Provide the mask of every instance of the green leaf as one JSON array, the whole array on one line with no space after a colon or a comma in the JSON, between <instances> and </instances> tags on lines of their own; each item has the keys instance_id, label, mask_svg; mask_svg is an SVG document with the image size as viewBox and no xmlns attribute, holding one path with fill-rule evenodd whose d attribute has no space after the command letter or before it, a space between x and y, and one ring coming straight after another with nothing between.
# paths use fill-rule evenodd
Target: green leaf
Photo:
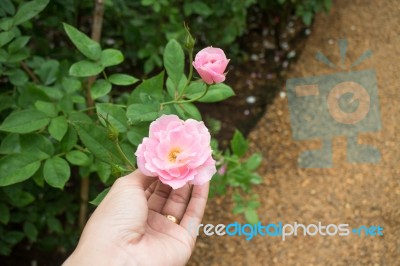
<instances>
[{"instance_id":1,"label":"green leaf","mask_svg":"<svg viewBox=\"0 0 400 266\"><path fill-rule=\"evenodd\" d=\"M62 99L63 95L63 91L59 89L56 89L53 87L46 86L34 84L30 83L32 84L28 84L32 94L34 94L34 96L42 100L50 100L47 98L49 98L53 100L57 100L58 101ZM28 101L32 99L30 99L26 99L26 101Z\"/></svg>"},{"instance_id":2,"label":"green leaf","mask_svg":"<svg viewBox=\"0 0 400 266\"><path fill-rule=\"evenodd\" d=\"M8 206L2 203L0 203L0 221L2 224L7 225L10 219L10 214Z\"/></svg>"},{"instance_id":3,"label":"green leaf","mask_svg":"<svg viewBox=\"0 0 400 266\"><path fill-rule=\"evenodd\" d=\"M255 209L249 208L245 210L244 214L247 221L251 224L256 224L259 220L258 215Z\"/></svg>"},{"instance_id":4,"label":"green leaf","mask_svg":"<svg viewBox=\"0 0 400 266\"><path fill-rule=\"evenodd\" d=\"M213 12L213 10L205 3L201 1L196 1L192 2L185 2L184 5L184 10L185 16L189 16L192 14L197 14L203 16L201 17L206 17L212 14Z\"/></svg>"},{"instance_id":5,"label":"green leaf","mask_svg":"<svg viewBox=\"0 0 400 266\"><path fill-rule=\"evenodd\" d=\"M72 93L81 89L81 83L78 79L66 77L65 76L62 80L62 86L67 93Z\"/></svg>"},{"instance_id":6,"label":"green leaf","mask_svg":"<svg viewBox=\"0 0 400 266\"><path fill-rule=\"evenodd\" d=\"M118 154L115 147L114 143L108 138L107 131L103 126L92 124L75 123L75 127L81 140L83 143L93 155L102 161L106 162L123 163L116 154Z\"/></svg>"},{"instance_id":7,"label":"green leaf","mask_svg":"<svg viewBox=\"0 0 400 266\"><path fill-rule=\"evenodd\" d=\"M169 77L176 87L178 86L184 71L184 54L183 50L181 46L176 40L172 39L168 43L165 48L163 59L165 68Z\"/></svg>"},{"instance_id":8,"label":"green leaf","mask_svg":"<svg viewBox=\"0 0 400 266\"><path fill-rule=\"evenodd\" d=\"M108 81L115 85L124 86L132 85L133 84L139 81L140 80L132 76L124 74L111 74L113 75L109 76Z\"/></svg>"},{"instance_id":9,"label":"green leaf","mask_svg":"<svg viewBox=\"0 0 400 266\"><path fill-rule=\"evenodd\" d=\"M91 94L93 99L96 99L106 95L111 91L112 87L111 83L103 79L98 79L100 80L96 80L96 81L91 88Z\"/></svg>"},{"instance_id":10,"label":"green leaf","mask_svg":"<svg viewBox=\"0 0 400 266\"><path fill-rule=\"evenodd\" d=\"M149 124L147 123L142 124L136 125L127 132L127 137L130 143L131 143L136 146L138 146L143 140L143 138L148 136L149 132Z\"/></svg>"},{"instance_id":11,"label":"green leaf","mask_svg":"<svg viewBox=\"0 0 400 266\"><path fill-rule=\"evenodd\" d=\"M96 198L91 201L90 200L90 204L97 206L98 206L105 197L109 191L110 189L111 188L107 188L104 190L96 196Z\"/></svg>"},{"instance_id":12,"label":"green leaf","mask_svg":"<svg viewBox=\"0 0 400 266\"><path fill-rule=\"evenodd\" d=\"M12 29L13 25L13 18L4 18L0 20L0 29L4 31L10 31L8 30Z\"/></svg>"},{"instance_id":13,"label":"green leaf","mask_svg":"<svg viewBox=\"0 0 400 266\"><path fill-rule=\"evenodd\" d=\"M127 109L126 115L128 118L130 123L135 124L143 122L153 121L158 118L159 114L159 110L160 108L159 104L131 104Z\"/></svg>"},{"instance_id":14,"label":"green leaf","mask_svg":"<svg viewBox=\"0 0 400 266\"><path fill-rule=\"evenodd\" d=\"M75 165L82 166L90 164L91 160L90 159L86 154L82 152L77 150L72 150L74 151L71 151L66 154L66 158L71 164Z\"/></svg>"},{"instance_id":15,"label":"green leaf","mask_svg":"<svg viewBox=\"0 0 400 266\"><path fill-rule=\"evenodd\" d=\"M44 181L42 168L41 168L32 176L32 180L36 183L35 184L38 186L42 188L44 188L45 181Z\"/></svg>"},{"instance_id":16,"label":"green leaf","mask_svg":"<svg viewBox=\"0 0 400 266\"><path fill-rule=\"evenodd\" d=\"M22 86L26 84L29 80L29 78L27 74L23 71L20 69L14 69L9 75L9 81L15 86Z\"/></svg>"},{"instance_id":17,"label":"green leaf","mask_svg":"<svg viewBox=\"0 0 400 266\"><path fill-rule=\"evenodd\" d=\"M303 21L306 26L310 26L313 18L313 13L311 11L307 11L303 13L302 16L301 15Z\"/></svg>"},{"instance_id":18,"label":"green leaf","mask_svg":"<svg viewBox=\"0 0 400 266\"><path fill-rule=\"evenodd\" d=\"M0 1L0 10L4 10L6 13L10 15L14 15L15 13L15 8L11 0L4 0Z\"/></svg>"},{"instance_id":19,"label":"green leaf","mask_svg":"<svg viewBox=\"0 0 400 266\"><path fill-rule=\"evenodd\" d=\"M59 233L59 234L63 232L62 224L61 223L57 218L53 217L48 217L47 220L47 225L51 232Z\"/></svg>"},{"instance_id":20,"label":"green leaf","mask_svg":"<svg viewBox=\"0 0 400 266\"><path fill-rule=\"evenodd\" d=\"M200 102L210 103L213 102L218 102L226 99L230 97L235 95L234 90L233 92L232 88L225 84L221 83L219 84L211 85L208 90L207 94L203 97L198 100ZM187 90L187 94L186 96L190 99L194 99L201 96L204 92L204 89L201 88L205 86L206 85L200 85L205 83L200 82L194 82L192 83L191 83Z\"/></svg>"},{"instance_id":21,"label":"green leaf","mask_svg":"<svg viewBox=\"0 0 400 266\"><path fill-rule=\"evenodd\" d=\"M65 116L59 116L57 117L52 119L48 128L48 130L51 136L55 139L59 141L61 141L66 133L68 129L68 124L67 120Z\"/></svg>"},{"instance_id":22,"label":"green leaf","mask_svg":"<svg viewBox=\"0 0 400 266\"><path fill-rule=\"evenodd\" d=\"M20 242L24 237L24 235L22 232L16 231L6 231L1 237L3 241L13 246Z\"/></svg>"},{"instance_id":23,"label":"green leaf","mask_svg":"<svg viewBox=\"0 0 400 266\"><path fill-rule=\"evenodd\" d=\"M7 63L18 63L26 59L30 56L30 50L26 47L24 47L16 53L12 54L11 53L7 59Z\"/></svg>"},{"instance_id":24,"label":"green leaf","mask_svg":"<svg viewBox=\"0 0 400 266\"><path fill-rule=\"evenodd\" d=\"M96 164L97 168L97 172L100 179L103 183L104 184L106 184L108 181L110 177L111 173L111 168L109 164L99 161L97 161Z\"/></svg>"},{"instance_id":25,"label":"green leaf","mask_svg":"<svg viewBox=\"0 0 400 266\"><path fill-rule=\"evenodd\" d=\"M177 97L181 94L183 89L186 85L187 81L187 79L185 75L182 75L181 79L177 87L175 85L170 78L167 79L166 84L167 89L168 93L173 99L177 99Z\"/></svg>"},{"instance_id":26,"label":"green leaf","mask_svg":"<svg viewBox=\"0 0 400 266\"><path fill-rule=\"evenodd\" d=\"M49 60L42 64L37 72L41 80L44 84L45 85L49 85L53 83L57 80L57 77L59 69L59 62L55 60Z\"/></svg>"},{"instance_id":27,"label":"green leaf","mask_svg":"<svg viewBox=\"0 0 400 266\"><path fill-rule=\"evenodd\" d=\"M15 39L15 40L8 45L8 52L10 53L14 53L20 50L21 49L26 46L30 39L30 36L22 36Z\"/></svg>"},{"instance_id":28,"label":"green leaf","mask_svg":"<svg viewBox=\"0 0 400 266\"><path fill-rule=\"evenodd\" d=\"M262 161L262 155L260 153L256 153L251 156L251 157L247 159L246 164L246 168L251 171L252 171L258 168L260 165Z\"/></svg>"},{"instance_id":29,"label":"green leaf","mask_svg":"<svg viewBox=\"0 0 400 266\"><path fill-rule=\"evenodd\" d=\"M184 103L182 104L174 104L174 106L178 113L181 118L185 120L191 118L200 121L202 120L201 114L198 109L194 104L190 103Z\"/></svg>"},{"instance_id":30,"label":"green leaf","mask_svg":"<svg viewBox=\"0 0 400 266\"><path fill-rule=\"evenodd\" d=\"M127 119L125 110L121 107L110 103L100 103L96 104L96 110L100 120L105 127L107 125L102 117L106 118L111 125L115 127L118 131L119 132L126 132L128 126L127 123Z\"/></svg>"},{"instance_id":31,"label":"green leaf","mask_svg":"<svg viewBox=\"0 0 400 266\"><path fill-rule=\"evenodd\" d=\"M7 154L18 153L21 151L20 140L20 134L10 133L2 140L0 147L0 154Z\"/></svg>"},{"instance_id":32,"label":"green leaf","mask_svg":"<svg viewBox=\"0 0 400 266\"><path fill-rule=\"evenodd\" d=\"M16 111L10 114L4 121L0 126L0 130L2 131L18 133L27 133L35 131L40 129L47 125L51 120L42 112L35 110L24 110L22 111Z\"/></svg>"},{"instance_id":33,"label":"green leaf","mask_svg":"<svg viewBox=\"0 0 400 266\"><path fill-rule=\"evenodd\" d=\"M11 41L15 36L15 32L13 31L4 31L6 32L1 32L0 35L0 48L4 45Z\"/></svg>"},{"instance_id":34,"label":"green leaf","mask_svg":"<svg viewBox=\"0 0 400 266\"><path fill-rule=\"evenodd\" d=\"M232 211L233 215L234 214L244 213L245 211L245 209L243 205L237 205L237 207L236 205Z\"/></svg>"},{"instance_id":35,"label":"green leaf","mask_svg":"<svg viewBox=\"0 0 400 266\"><path fill-rule=\"evenodd\" d=\"M25 222L23 228L24 233L28 238L28 239L32 241L37 241L38 231L34 224L30 222Z\"/></svg>"},{"instance_id":36,"label":"green leaf","mask_svg":"<svg viewBox=\"0 0 400 266\"><path fill-rule=\"evenodd\" d=\"M142 94L146 94L156 99L161 101L163 98L164 73L165 72L162 72L157 75L147 80L145 80L139 85L135 88L129 97L128 102L128 104L137 103L142 103L140 96Z\"/></svg>"},{"instance_id":37,"label":"green leaf","mask_svg":"<svg viewBox=\"0 0 400 266\"><path fill-rule=\"evenodd\" d=\"M236 130L230 144L231 144L231 148L234 154L240 157L244 155L247 152L248 148L248 143L241 133L237 130Z\"/></svg>"},{"instance_id":38,"label":"green leaf","mask_svg":"<svg viewBox=\"0 0 400 266\"><path fill-rule=\"evenodd\" d=\"M93 62L86 60L82 60L72 65L69 70L69 74L72 76L81 77L88 77L97 75L102 72L104 68L101 64L94 62Z\"/></svg>"},{"instance_id":39,"label":"green leaf","mask_svg":"<svg viewBox=\"0 0 400 266\"><path fill-rule=\"evenodd\" d=\"M50 102L47 102L39 100L40 101L36 101L35 104L36 109L46 114L50 117L54 117L57 116L58 112L58 111L55 104Z\"/></svg>"},{"instance_id":40,"label":"green leaf","mask_svg":"<svg viewBox=\"0 0 400 266\"><path fill-rule=\"evenodd\" d=\"M22 191L19 196L18 198L12 200L11 204L16 207L21 208L22 208L30 204L35 201L35 197L31 194L29 192L23 191Z\"/></svg>"},{"instance_id":41,"label":"green leaf","mask_svg":"<svg viewBox=\"0 0 400 266\"><path fill-rule=\"evenodd\" d=\"M42 159L46 159L48 158L54 154L54 147L52 142L46 137L40 134L26 134L20 136L20 140L21 152L24 153L34 153L43 154L44 158Z\"/></svg>"},{"instance_id":42,"label":"green leaf","mask_svg":"<svg viewBox=\"0 0 400 266\"><path fill-rule=\"evenodd\" d=\"M106 49L101 52L101 64L105 67L114 66L112 65L117 65L123 62L124 58L123 54L118 50L114 49Z\"/></svg>"},{"instance_id":43,"label":"green leaf","mask_svg":"<svg viewBox=\"0 0 400 266\"><path fill-rule=\"evenodd\" d=\"M18 25L24 22L29 20L34 17L42 11L48 5L49 1L50 0L33 0L35 1L31 1L23 3L18 9L13 19L13 22L14 26Z\"/></svg>"},{"instance_id":44,"label":"green leaf","mask_svg":"<svg viewBox=\"0 0 400 266\"><path fill-rule=\"evenodd\" d=\"M8 54L5 50L1 49L0 50L0 63L4 63L7 62L9 54L8 56Z\"/></svg>"},{"instance_id":45,"label":"green leaf","mask_svg":"<svg viewBox=\"0 0 400 266\"><path fill-rule=\"evenodd\" d=\"M100 45L96 42L88 37L88 36L69 24L63 23L64 29L70 39L79 51L88 58L92 60L98 60L102 57L102 53Z\"/></svg>"},{"instance_id":46,"label":"green leaf","mask_svg":"<svg viewBox=\"0 0 400 266\"><path fill-rule=\"evenodd\" d=\"M47 157L47 155L43 153L23 153L19 154L14 154L8 155L0 159L0 186L8 186L17 183L21 182L29 178L39 169L41 160Z\"/></svg>"},{"instance_id":47,"label":"green leaf","mask_svg":"<svg viewBox=\"0 0 400 266\"><path fill-rule=\"evenodd\" d=\"M70 168L68 163L63 159L59 157L52 157L54 158L47 159L44 164L43 171L44 178L47 183L51 186L53 187L62 189L68 180L70 176Z\"/></svg>"},{"instance_id":48,"label":"green leaf","mask_svg":"<svg viewBox=\"0 0 400 266\"><path fill-rule=\"evenodd\" d=\"M62 139L60 143L60 147L63 152L66 152L72 149L77 143L78 138L77 135L76 131L70 124L66 133Z\"/></svg>"}]
</instances>

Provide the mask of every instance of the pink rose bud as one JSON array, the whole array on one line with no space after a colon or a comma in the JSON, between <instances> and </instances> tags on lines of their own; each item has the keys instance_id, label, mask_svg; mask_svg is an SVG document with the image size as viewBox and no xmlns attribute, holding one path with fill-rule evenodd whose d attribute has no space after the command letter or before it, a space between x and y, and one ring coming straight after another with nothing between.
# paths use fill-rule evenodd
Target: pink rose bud
<instances>
[{"instance_id":1,"label":"pink rose bud","mask_svg":"<svg viewBox=\"0 0 400 266\"><path fill-rule=\"evenodd\" d=\"M226 58L226 56L223 50L219 48L207 47L198 52L193 63L194 68L195 68L205 83L210 84L223 82L225 79L225 74L224 72L230 60Z\"/></svg>"},{"instance_id":2,"label":"pink rose bud","mask_svg":"<svg viewBox=\"0 0 400 266\"><path fill-rule=\"evenodd\" d=\"M164 115L151 123L149 131L149 136L143 139L136 152L138 168L144 174L148 176L158 176L161 182L170 186L174 189L180 188L187 183L196 185L200 185L209 181L216 172L215 160L212 157L212 152L210 144L211 137L209 132L204 123L191 119L184 121L175 115Z\"/></svg>"}]
</instances>

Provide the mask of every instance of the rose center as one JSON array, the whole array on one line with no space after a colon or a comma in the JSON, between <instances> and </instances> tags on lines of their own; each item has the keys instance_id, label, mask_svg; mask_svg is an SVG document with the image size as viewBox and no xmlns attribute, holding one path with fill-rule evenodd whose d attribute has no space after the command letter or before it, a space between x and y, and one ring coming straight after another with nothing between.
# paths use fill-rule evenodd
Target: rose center
<instances>
[{"instance_id":1,"label":"rose center","mask_svg":"<svg viewBox=\"0 0 400 266\"><path fill-rule=\"evenodd\" d=\"M173 163L176 162L177 157L181 151L179 148L174 148L170 150L168 156L168 160Z\"/></svg>"}]
</instances>

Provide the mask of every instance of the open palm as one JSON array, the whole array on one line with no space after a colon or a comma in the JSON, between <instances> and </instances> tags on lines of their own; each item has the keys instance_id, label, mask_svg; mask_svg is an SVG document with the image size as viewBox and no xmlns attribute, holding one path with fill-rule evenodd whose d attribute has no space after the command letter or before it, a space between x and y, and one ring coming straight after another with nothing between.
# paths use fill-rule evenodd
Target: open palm
<instances>
[{"instance_id":1,"label":"open palm","mask_svg":"<svg viewBox=\"0 0 400 266\"><path fill-rule=\"evenodd\" d=\"M138 170L131 174L117 180L108 194L93 214L85 228L77 248L66 263L86 265L183 265L188 261L193 250L196 238L195 229L202 219L208 195L208 183L201 186L186 185L179 189L173 190L156 179L142 175ZM176 217L179 223L175 223L166 218L166 214Z\"/></svg>"}]
</instances>

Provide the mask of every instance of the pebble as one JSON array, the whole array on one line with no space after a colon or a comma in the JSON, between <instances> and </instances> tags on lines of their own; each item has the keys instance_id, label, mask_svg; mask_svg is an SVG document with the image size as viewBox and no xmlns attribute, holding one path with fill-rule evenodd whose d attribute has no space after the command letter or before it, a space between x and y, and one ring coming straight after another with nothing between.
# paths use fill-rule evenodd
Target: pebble
<instances>
[{"instance_id":1,"label":"pebble","mask_svg":"<svg viewBox=\"0 0 400 266\"><path fill-rule=\"evenodd\" d=\"M334 43L335 42L331 39L329 39L328 42L329 45L333 45Z\"/></svg>"},{"instance_id":2,"label":"pebble","mask_svg":"<svg viewBox=\"0 0 400 266\"><path fill-rule=\"evenodd\" d=\"M284 50L288 50L289 48L289 46L287 42L282 42L281 45Z\"/></svg>"},{"instance_id":3,"label":"pebble","mask_svg":"<svg viewBox=\"0 0 400 266\"><path fill-rule=\"evenodd\" d=\"M250 113L250 111L246 109L245 111L244 109L244 115L248 116Z\"/></svg>"},{"instance_id":4,"label":"pebble","mask_svg":"<svg viewBox=\"0 0 400 266\"><path fill-rule=\"evenodd\" d=\"M267 41L269 40L264 40L263 43L264 48L269 49L275 49L275 47L276 47L274 43Z\"/></svg>"},{"instance_id":5,"label":"pebble","mask_svg":"<svg viewBox=\"0 0 400 266\"><path fill-rule=\"evenodd\" d=\"M246 98L246 102L250 104L254 104L256 101L256 97L254 96L249 96Z\"/></svg>"},{"instance_id":6,"label":"pebble","mask_svg":"<svg viewBox=\"0 0 400 266\"><path fill-rule=\"evenodd\" d=\"M289 62L288 61L284 61L282 64L283 69L284 68L287 68L289 64Z\"/></svg>"},{"instance_id":7,"label":"pebble","mask_svg":"<svg viewBox=\"0 0 400 266\"><path fill-rule=\"evenodd\" d=\"M254 54L252 54L250 58L252 59L250 60L257 61L259 59L258 55Z\"/></svg>"},{"instance_id":8,"label":"pebble","mask_svg":"<svg viewBox=\"0 0 400 266\"><path fill-rule=\"evenodd\" d=\"M295 57L296 55L296 51L293 50L291 51L287 54L287 58L290 59Z\"/></svg>"},{"instance_id":9,"label":"pebble","mask_svg":"<svg viewBox=\"0 0 400 266\"><path fill-rule=\"evenodd\" d=\"M305 31L305 33L306 35L310 35L311 34L311 30L307 28Z\"/></svg>"},{"instance_id":10,"label":"pebble","mask_svg":"<svg viewBox=\"0 0 400 266\"><path fill-rule=\"evenodd\" d=\"M286 93L283 91L281 91L279 95L281 97L279 98L283 98L282 99L286 97Z\"/></svg>"}]
</instances>

